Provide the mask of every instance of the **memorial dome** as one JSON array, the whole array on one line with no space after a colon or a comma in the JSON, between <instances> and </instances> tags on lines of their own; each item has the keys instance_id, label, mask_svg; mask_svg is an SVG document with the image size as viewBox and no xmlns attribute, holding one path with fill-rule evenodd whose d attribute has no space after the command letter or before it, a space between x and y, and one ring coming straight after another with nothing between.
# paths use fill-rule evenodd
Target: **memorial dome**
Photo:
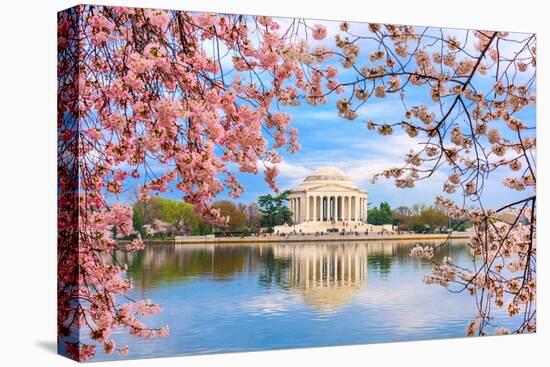
<instances>
[{"instance_id":1,"label":"memorial dome","mask_svg":"<svg viewBox=\"0 0 550 367\"><path fill-rule=\"evenodd\" d=\"M350 188L357 189L356 184L338 168L331 166L324 166L317 169L311 174L305 178L301 184L300 183L299 189L306 189L310 187L325 184L337 184L345 186Z\"/></svg>"}]
</instances>

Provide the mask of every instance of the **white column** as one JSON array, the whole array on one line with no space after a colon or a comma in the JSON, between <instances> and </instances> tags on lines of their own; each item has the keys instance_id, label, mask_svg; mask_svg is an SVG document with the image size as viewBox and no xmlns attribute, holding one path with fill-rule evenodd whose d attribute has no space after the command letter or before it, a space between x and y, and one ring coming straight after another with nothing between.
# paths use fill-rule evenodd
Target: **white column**
<instances>
[{"instance_id":1,"label":"white column","mask_svg":"<svg viewBox=\"0 0 550 367\"><path fill-rule=\"evenodd\" d=\"M301 223L302 221L302 211L304 210L303 207L304 207L302 203L302 198L299 197L298 200L298 223Z\"/></svg>"},{"instance_id":2,"label":"white column","mask_svg":"<svg viewBox=\"0 0 550 367\"><path fill-rule=\"evenodd\" d=\"M306 193L305 200L305 219L307 222L310 218L309 207L309 195L308 197Z\"/></svg>"},{"instance_id":3,"label":"white column","mask_svg":"<svg viewBox=\"0 0 550 367\"><path fill-rule=\"evenodd\" d=\"M299 202L299 198L295 198L296 212L296 223L299 223L299 213L300 209L299 204L300 204Z\"/></svg>"},{"instance_id":4,"label":"white column","mask_svg":"<svg viewBox=\"0 0 550 367\"><path fill-rule=\"evenodd\" d=\"M307 217L307 196L304 196L302 199L302 222L305 222Z\"/></svg>"},{"instance_id":5,"label":"white column","mask_svg":"<svg viewBox=\"0 0 550 367\"><path fill-rule=\"evenodd\" d=\"M319 219L322 223L323 219L323 196L319 196Z\"/></svg>"},{"instance_id":6,"label":"white column","mask_svg":"<svg viewBox=\"0 0 550 367\"><path fill-rule=\"evenodd\" d=\"M317 204L317 196L313 196L313 218L311 218L315 221L317 221L317 216L316 211L317 207L316 202Z\"/></svg>"},{"instance_id":7,"label":"white column","mask_svg":"<svg viewBox=\"0 0 550 367\"><path fill-rule=\"evenodd\" d=\"M300 200L300 222L303 222L304 220L305 215L304 210L304 201L305 201L303 197L301 197Z\"/></svg>"},{"instance_id":8,"label":"white column","mask_svg":"<svg viewBox=\"0 0 550 367\"><path fill-rule=\"evenodd\" d=\"M307 198L305 195L302 199L302 222L306 222L305 221L307 217Z\"/></svg>"},{"instance_id":9,"label":"white column","mask_svg":"<svg viewBox=\"0 0 550 367\"><path fill-rule=\"evenodd\" d=\"M296 206L296 198L292 198L292 216L294 223L296 223L298 218L296 218L296 216L298 208Z\"/></svg>"},{"instance_id":10,"label":"white column","mask_svg":"<svg viewBox=\"0 0 550 367\"><path fill-rule=\"evenodd\" d=\"M321 221L322 211L322 198L321 196L317 196L318 199L319 197L319 202L317 208L318 213L319 211L319 215L317 217L319 221ZM316 201L317 203L317 200ZM317 216L317 213L316 214Z\"/></svg>"},{"instance_id":11,"label":"white column","mask_svg":"<svg viewBox=\"0 0 550 367\"><path fill-rule=\"evenodd\" d=\"M343 218L341 218L345 221L347 221L347 207L346 200L347 196L343 196L342 199L342 206Z\"/></svg>"},{"instance_id":12,"label":"white column","mask_svg":"<svg viewBox=\"0 0 550 367\"><path fill-rule=\"evenodd\" d=\"M294 198L295 217L295 222L297 223L299 220L299 216L298 218L299 212L299 206L298 199L296 198Z\"/></svg>"},{"instance_id":13,"label":"white column","mask_svg":"<svg viewBox=\"0 0 550 367\"><path fill-rule=\"evenodd\" d=\"M359 220L359 198L357 195L355 198L355 220Z\"/></svg>"}]
</instances>

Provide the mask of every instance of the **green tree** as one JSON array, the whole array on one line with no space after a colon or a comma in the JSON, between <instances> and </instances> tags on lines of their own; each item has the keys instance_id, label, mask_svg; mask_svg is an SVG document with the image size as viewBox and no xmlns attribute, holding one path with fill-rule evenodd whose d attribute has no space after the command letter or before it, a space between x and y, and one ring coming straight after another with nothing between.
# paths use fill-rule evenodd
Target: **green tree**
<instances>
[{"instance_id":1,"label":"green tree","mask_svg":"<svg viewBox=\"0 0 550 367\"><path fill-rule=\"evenodd\" d=\"M198 215L195 213L192 205L179 200L174 200L157 196L155 196L146 201L137 201L133 206L133 228L145 238L147 234L143 226L152 224L155 219L160 220L169 224L174 228L174 235L192 233L194 229L198 227L200 222Z\"/></svg>"},{"instance_id":2,"label":"green tree","mask_svg":"<svg viewBox=\"0 0 550 367\"><path fill-rule=\"evenodd\" d=\"M426 233L428 230L425 224L420 222L416 222L412 224L411 229L413 231L416 233Z\"/></svg>"},{"instance_id":3,"label":"green tree","mask_svg":"<svg viewBox=\"0 0 550 367\"><path fill-rule=\"evenodd\" d=\"M269 232L272 232L274 226L285 224L292 224L292 213L286 205L290 191L285 191L276 196L269 194L260 196L258 199L258 203L262 216L261 225L267 227Z\"/></svg>"},{"instance_id":4,"label":"green tree","mask_svg":"<svg viewBox=\"0 0 550 367\"><path fill-rule=\"evenodd\" d=\"M368 209L367 222L374 225L393 224L392 211L390 205L386 202L381 202L379 208Z\"/></svg>"},{"instance_id":5,"label":"green tree","mask_svg":"<svg viewBox=\"0 0 550 367\"><path fill-rule=\"evenodd\" d=\"M177 233L190 233L198 225L199 219L195 213L191 204L186 203L182 201L163 199L161 210L161 220L172 225L176 230Z\"/></svg>"}]
</instances>

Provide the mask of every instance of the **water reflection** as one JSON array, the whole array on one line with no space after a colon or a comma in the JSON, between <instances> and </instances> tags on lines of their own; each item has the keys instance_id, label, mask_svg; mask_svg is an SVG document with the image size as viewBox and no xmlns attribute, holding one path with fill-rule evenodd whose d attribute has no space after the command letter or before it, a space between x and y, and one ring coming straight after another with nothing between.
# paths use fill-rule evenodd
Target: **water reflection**
<instances>
[{"instance_id":1,"label":"water reflection","mask_svg":"<svg viewBox=\"0 0 550 367\"><path fill-rule=\"evenodd\" d=\"M164 284L183 282L197 276L208 275L217 281L229 280L235 273L246 271L255 271L258 263L257 258L249 248L241 247L222 247L210 245L205 246L165 244L167 245L149 245L144 250L134 253L119 253L115 254L117 261L128 264L128 274L135 282L138 288L144 290L158 287Z\"/></svg>"},{"instance_id":2,"label":"water reflection","mask_svg":"<svg viewBox=\"0 0 550 367\"><path fill-rule=\"evenodd\" d=\"M131 346L129 358L176 355L357 344L455 337L462 337L466 326L476 312L475 303L468 293L452 293L442 287L424 285L421 280L432 268L431 262L410 258L409 253L415 242L383 241L363 243L311 243L236 245L149 245L141 252L130 254L117 253L117 261L127 264L135 285L129 296L136 299L150 299L163 305L163 312L147 318L147 324L154 326L170 325L170 334L167 338L155 339L136 338L122 329L116 331L117 344ZM464 242L443 246L436 251L434 258L438 261L449 255L457 265L470 268L472 259ZM508 327L510 322L504 310L502 314L495 313L495 323ZM117 359L122 357L98 351L96 360Z\"/></svg>"},{"instance_id":3,"label":"water reflection","mask_svg":"<svg viewBox=\"0 0 550 367\"><path fill-rule=\"evenodd\" d=\"M324 312L332 311L349 302L353 295L357 291L367 283L367 273L368 247L361 245L333 245L321 244L316 246L310 245L300 245L285 244L273 246L273 251L276 258L283 258L291 260L288 275L288 282L291 288L301 294L305 302L313 308Z\"/></svg>"},{"instance_id":4,"label":"water reflection","mask_svg":"<svg viewBox=\"0 0 550 367\"><path fill-rule=\"evenodd\" d=\"M145 250L135 253L116 253L117 262L128 264L128 274L135 282L137 289L144 292L151 289L161 288L166 285L183 283L198 277L210 279L217 282L228 281L241 274L257 276L258 284L265 288L276 287L295 292L303 298L304 302L314 309L325 312L336 310L350 301L354 294L367 287L368 268L385 277L391 272L391 267L410 260L408 255L413 244L380 241L367 243L271 244L261 244L253 246L237 245L180 245L170 244L146 246ZM451 246L446 246L436 252L435 260L451 254ZM419 263L427 272L430 265ZM453 251L464 251L462 246Z\"/></svg>"}]
</instances>

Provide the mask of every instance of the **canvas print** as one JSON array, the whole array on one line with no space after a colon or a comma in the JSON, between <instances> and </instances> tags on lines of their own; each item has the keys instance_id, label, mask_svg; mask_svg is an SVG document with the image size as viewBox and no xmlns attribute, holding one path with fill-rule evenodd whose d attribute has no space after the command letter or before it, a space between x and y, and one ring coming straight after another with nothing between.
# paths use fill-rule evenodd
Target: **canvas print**
<instances>
[{"instance_id":1,"label":"canvas print","mask_svg":"<svg viewBox=\"0 0 550 367\"><path fill-rule=\"evenodd\" d=\"M58 353L79 361L96 361L511 334L536 332L536 35L495 30L450 29L435 25L400 25L89 5L80 5L58 13Z\"/></svg>"}]
</instances>

